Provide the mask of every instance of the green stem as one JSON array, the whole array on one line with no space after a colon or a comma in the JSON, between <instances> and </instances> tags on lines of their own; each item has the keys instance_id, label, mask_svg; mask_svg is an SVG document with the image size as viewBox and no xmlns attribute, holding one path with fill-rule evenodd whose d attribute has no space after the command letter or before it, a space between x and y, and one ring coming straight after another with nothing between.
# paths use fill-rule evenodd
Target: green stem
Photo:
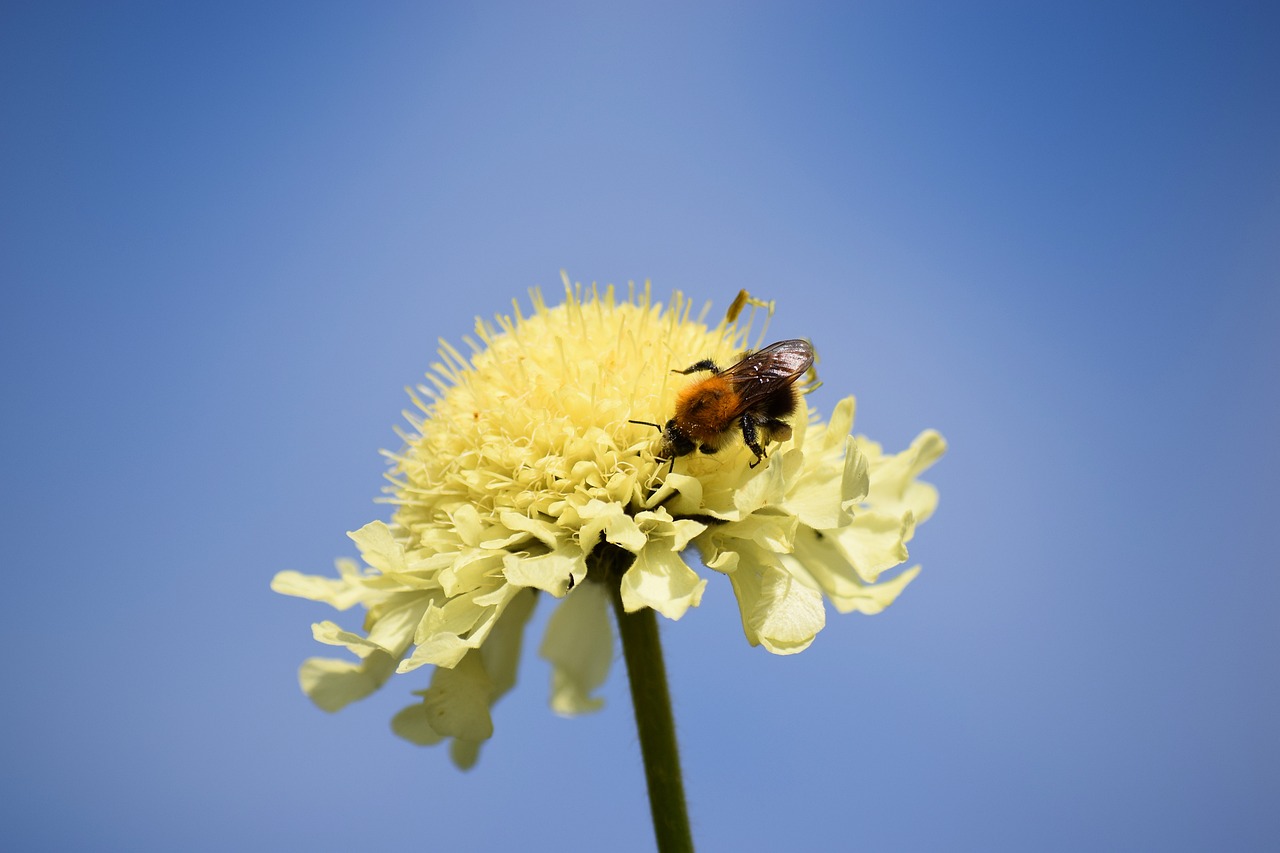
<instances>
[{"instance_id":1,"label":"green stem","mask_svg":"<svg viewBox=\"0 0 1280 853\"><path fill-rule=\"evenodd\" d=\"M619 578L615 576L610 583L626 664L648 788L648 793L659 853L686 853L694 850L686 807L673 717L655 610L646 607L628 614L622 603Z\"/></svg>"}]
</instances>

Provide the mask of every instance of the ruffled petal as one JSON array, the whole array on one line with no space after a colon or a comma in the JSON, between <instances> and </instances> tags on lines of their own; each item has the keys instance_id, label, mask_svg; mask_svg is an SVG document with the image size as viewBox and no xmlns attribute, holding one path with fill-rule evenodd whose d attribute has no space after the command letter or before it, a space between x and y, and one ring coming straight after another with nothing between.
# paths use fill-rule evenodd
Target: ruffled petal
<instances>
[{"instance_id":1,"label":"ruffled petal","mask_svg":"<svg viewBox=\"0 0 1280 853\"><path fill-rule=\"evenodd\" d=\"M750 645L761 645L774 654L794 654L808 647L825 624L821 593L796 579L782 564L778 556L756 548L747 548L740 551L723 551L707 565L728 574L738 600L744 632Z\"/></svg>"},{"instance_id":2,"label":"ruffled petal","mask_svg":"<svg viewBox=\"0 0 1280 853\"><path fill-rule=\"evenodd\" d=\"M360 583L366 578L351 559L340 559L335 562L340 575L338 579L304 574L290 570L277 573L271 583L271 589L277 593L304 598L329 604L339 610L346 610L365 599L365 592Z\"/></svg>"},{"instance_id":3,"label":"ruffled petal","mask_svg":"<svg viewBox=\"0 0 1280 853\"><path fill-rule=\"evenodd\" d=\"M549 553L534 556L516 555L506 555L503 559L503 573L508 582L518 587L530 587L543 590L557 597L563 597L569 588L571 579L575 584L585 577L587 570L581 548L575 544L567 544Z\"/></svg>"},{"instance_id":4,"label":"ruffled petal","mask_svg":"<svg viewBox=\"0 0 1280 853\"><path fill-rule=\"evenodd\" d=\"M827 533L835 542L858 575L868 583L875 582L882 571L902 563L909 557L905 543L913 526L913 520L909 512L904 518L877 512L859 512L848 526Z\"/></svg>"},{"instance_id":5,"label":"ruffled petal","mask_svg":"<svg viewBox=\"0 0 1280 853\"><path fill-rule=\"evenodd\" d=\"M647 538L635 519L627 513L622 505L593 499L579 510L580 517L584 520L579 535L582 548L588 550L594 548L602 539L634 553L644 548Z\"/></svg>"},{"instance_id":6,"label":"ruffled petal","mask_svg":"<svg viewBox=\"0 0 1280 853\"><path fill-rule=\"evenodd\" d=\"M633 612L643 607L651 607L672 620L681 618L689 607L698 605L707 582L690 568L678 554L660 544L643 549L621 579L621 596L626 612Z\"/></svg>"}]
</instances>

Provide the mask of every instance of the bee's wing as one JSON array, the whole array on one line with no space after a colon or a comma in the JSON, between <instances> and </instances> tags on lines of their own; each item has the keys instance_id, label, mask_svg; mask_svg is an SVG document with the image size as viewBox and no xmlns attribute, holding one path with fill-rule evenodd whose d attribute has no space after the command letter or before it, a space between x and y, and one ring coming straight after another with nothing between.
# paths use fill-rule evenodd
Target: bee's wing
<instances>
[{"instance_id":1,"label":"bee's wing","mask_svg":"<svg viewBox=\"0 0 1280 853\"><path fill-rule=\"evenodd\" d=\"M777 342L747 355L719 375L730 382L741 399L734 416L756 407L772 393L794 384L813 363L814 357L812 346L806 341L798 339Z\"/></svg>"}]
</instances>

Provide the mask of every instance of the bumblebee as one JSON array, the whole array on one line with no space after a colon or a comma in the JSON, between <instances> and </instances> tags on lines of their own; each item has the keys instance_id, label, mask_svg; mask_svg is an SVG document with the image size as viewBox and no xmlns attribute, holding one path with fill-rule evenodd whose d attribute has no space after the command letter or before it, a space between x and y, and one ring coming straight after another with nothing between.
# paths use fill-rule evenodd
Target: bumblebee
<instances>
[{"instance_id":1,"label":"bumblebee","mask_svg":"<svg viewBox=\"0 0 1280 853\"><path fill-rule=\"evenodd\" d=\"M632 421L660 428L663 440L662 457L672 459L698 451L709 454L717 452L735 428L740 429L744 442L756 457L753 467L765 458L763 444L771 440L785 441L792 435L791 427L784 419L794 413L798 399L797 381L811 366L814 360L813 348L806 340L792 339L774 343L760 350L747 353L731 366L723 369L710 359L704 359L676 372L685 375L706 371L712 374L681 390L677 397L674 416L662 427L648 422Z\"/></svg>"}]
</instances>

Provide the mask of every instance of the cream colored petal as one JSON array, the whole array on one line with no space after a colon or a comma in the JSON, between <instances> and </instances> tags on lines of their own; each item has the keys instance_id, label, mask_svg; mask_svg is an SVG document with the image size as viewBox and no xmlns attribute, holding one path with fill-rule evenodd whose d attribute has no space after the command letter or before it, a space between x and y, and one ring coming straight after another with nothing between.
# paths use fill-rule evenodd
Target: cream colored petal
<instances>
[{"instance_id":1,"label":"cream colored petal","mask_svg":"<svg viewBox=\"0 0 1280 853\"><path fill-rule=\"evenodd\" d=\"M820 533L809 528L803 527L797 533L793 553L782 558L784 564L794 573L802 571L830 597L858 594L865 585L830 535Z\"/></svg>"},{"instance_id":2,"label":"cream colored petal","mask_svg":"<svg viewBox=\"0 0 1280 853\"><path fill-rule=\"evenodd\" d=\"M707 583L682 560L681 556L658 543L653 543L640 552L623 577L621 583L622 601L627 612L633 612L647 606L672 619L680 619L690 606L698 606Z\"/></svg>"},{"instance_id":3,"label":"cream colored petal","mask_svg":"<svg viewBox=\"0 0 1280 853\"><path fill-rule=\"evenodd\" d=\"M450 515L453 530L466 546L477 547L486 536L485 527L476 508L469 504L461 504L454 509Z\"/></svg>"},{"instance_id":4,"label":"cream colored petal","mask_svg":"<svg viewBox=\"0 0 1280 853\"><path fill-rule=\"evenodd\" d=\"M640 511L635 517L636 522L649 539L662 539L662 544L655 544L655 547L664 547L674 551L682 551L694 538L707 529L708 525L702 522L691 519L675 519L663 506L653 510Z\"/></svg>"},{"instance_id":5,"label":"cream colored petal","mask_svg":"<svg viewBox=\"0 0 1280 853\"><path fill-rule=\"evenodd\" d=\"M860 501L867 496L870 487L869 470L871 461L862 451L857 440L847 434L844 439L844 462L842 470L841 491L842 500L848 502Z\"/></svg>"},{"instance_id":6,"label":"cream colored petal","mask_svg":"<svg viewBox=\"0 0 1280 853\"><path fill-rule=\"evenodd\" d=\"M931 484L916 480L908 484L903 493L901 505L911 512L917 526L930 518L937 507L938 499L938 490ZM908 542L911 537L907 536Z\"/></svg>"},{"instance_id":7,"label":"cream colored petal","mask_svg":"<svg viewBox=\"0 0 1280 853\"><path fill-rule=\"evenodd\" d=\"M701 550L709 542L713 544L713 549L723 548L732 550L738 548L737 541L744 540L772 553L790 552L798 523L794 516L787 514L767 514L762 512L749 515L740 521L708 527L705 535L699 537L696 543Z\"/></svg>"},{"instance_id":8,"label":"cream colored petal","mask_svg":"<svg viewBox=\"0 0 1280 853\"><path fill-rule=\"evenodd\" d=\"M832 450L839 446L850 434L854 422L856 407L856 401L852 395L839 401L833 411L823 431L822 450Z\"/></svg>"},{"instance_id":9,"label":"cream colored petal","mask_svg":"<svg viewBox=\"0 0 1280 853\"><path fill-rule=\"evenodd\" d=\"M883 457L874 461L871 467L871 487L866 501L878 509L884 508L893 511L902 502L907 488L920 473L932 465L946 451L946 443L940 434L932 430L926 430L917 437L907 449L896 455Z\"/></svg>"},{"instance_id":10,"label":"cream colored petal","mask_svg":"<svg viewBox=\"0 0 1280 853\"><path fill-rule=\"evenodd\" d=\"M493 693L491 704L514 686L518 669L525 627L532 614L537 598L536 592L530 588L518 592L509 603L480 650L481 657L492 683Z\"/></svg>"},{"instance_id":11,"label":"cream colored petal","mask_svg":"<svg viewBox=\"0 0 1280 853\"><path fill-rule=\"evenodd\" d=\"M670 550L677 552L682 551L699 535L707 529L708 525L691 519L677 519L671 525L671 533Z\"/></svg>"},{"instance_id":12,"label":"cream colored petal","mask_svg":"<svg viewBox=\"0 0 1280 853\"><path fill-rule=\"evenodd\" d=\"M461 739L455 739L450 746L450 758L459 770L469 770L474 766L477 760L480 747L480 742Z\"/></svg>"},{"instance_id":13,"label":"cream colored petal","mask_svg":"<svg viewBox=\"0 0 1280 853\"><path fill-rule=\"evenodd\" d=\"M908 553L904 543L914 522L909 512L904 518L882 513L864 511L856 514L850 525L833 531L824 531L832 538L860 577L868 583L875 582L881 572L907 560Z\"/></svg>"},{"instance_id":14,"label":"cream colored petal","mask_svg":"<svg viewBox=\"0 0 1280 853\"><path fill-rule=\"evenodd\" d=\"M504 526L513 531L518 531L530 534L536 538L545 546L552 549L556 548L563 536L563 532L555 525L544 520L530 518L521 514L507 511L499 513L499 520Z\"/></svg>"},{"instance_id":15,"label":"cream colored petal","mask_svg":"<svg viewBox=\"0 0 1280 853\"><path fill-rule=\"evenodd\" d=\"M826 623L821 593L794 578L781 564L777 555L747 545L743 550L721 552L709 567L728 573L737 598L745 635L751 645L761 645L774 654L792 654L804 650Z\"/></svg>"},{"instance_id":16,"label":"cream colored petal","mask_svg":"<svg viewBox=\"0 0 1280 853\"><path fill-rule=\"evenodd\" d=\"M833 528L847 524L851 517L843 505L840 479L832 474L812 476L801 479L787 495L780 506L782 510L798 519L804 525L819 528Z\"/></svg>"},{"instance_id":17,"label":"cream colored petal","mask_svg":"<svg viewBox=\"0 0 1280 853\"><path fill-rule=\"evenodd\" d=\"M271 589L279 593L327 603L339 610L345 610L362 601L367 594L363 588L350 582L346 578L338 579L303 574L291 570L277 573L271 583Z\"/></svg>"},{"instance_id":18,"label":"cream colored petal","mask_svg":"<svg viewBox=\"0 0 1280 853\"><path fill-rule=\"evenodd\" d=\"M580 516L583 520L579 535L581 549L589 551L599 543L602 533L606 540L634 553L644 547L647 537L637 524L635 519L628 515L622 505L593 499L579 509Z\"/></svg>"},{"instance_id":19,"label":"cream colored petal","mask_svg":"<svg viewBox=\"0 0 1280 853\"><path fill-rule=\"evenodd\" d=\"M426 707L422 702L417 702L397 712L392 719L392 729L395 734L417 745L424 746L436 745L445 738L431 727Z\"/></svg>"},{"instance_id":20,"label":"cream colored petal","mask_svg":"<svg viewBox=\"0 0 1280 853\"><path fill-rule=\"evenodd\" d=\"M458 597L445 601L441 606L434 603L429 605L415 635L415 643L421 645L436 636L445 635L463 636L469 633L484 616L486 608L476 604L473 597Z\"/></svg>"},{"instance_id":21,"label":"cream colored petal","mask_svg":"<svg viewBox=\"0 0 1280 853\"><path fill-rule=\"evenodd\" d=\"M326 711L335 712L349 704L370 695L383 685L395 669L395 659L384 652L372 652L359 663L336 659L308 658L299 669L299 682L303 691L317 706Z\"/></svg>"},{"instance_id":22,"label":"cream colored petal","mask_svg":"<svg viewBox=\"0 0 1280 853\"><path fill-rule=\"evenodd\" d=\"M729 577L737 600L743 631L750 645L755 646L759 645L759 639L748 616L753 610L760 596L761 580L761 573L750 569L739 571L741 560L738 551L721 550L710 556L703 554L704 563L707 567L725 574Z\"/></svg>"},{"instance_id":23,"label":"cream colored petal","mask_svg":"<svg viewBox=\"0 0 1280 853\"><path fill-rule=\"evenodd\" d=\"M385 574L404 573L407 569L404 545L397 540L384 522L374 521L357 530L347 534L357 545L365 562Z\"/></svg>"},{"instance_id":24,"label":"cream colored petal","mask_svg":"<svg viewBox=\"0 0 1280 853\"><path fill-rule=\"evenodd\" d=\"M737 490L734 496L734 504L738 511L744 514L753 512L763 507L780 505L785 499L788 480L787 454L774 453L759 471Z\"/></svg>"},{"instance_id":25,"label":"cream colored petal","mask_svg":"<svg viewBox=\"0 0 1280 853\"><path fill-rule=\"evenodd\" d=\"M535 538L526 531L505 532L505 528L499 527L494 529L505 534L496 538L485 539L480 542L480 548L486 550L499 551L511 549L531 541ZM486 532L495 532L491 530Z\"/></svg>"},{"instance_id":26,"label":"cream colored petal","mask_svg":"<svg viewBox=\"0 0 1280 853\"><path fill-rule=\"evenodd\" d=\"M505 554L481 548L465 548L450 555L453 559L437 573L438 584L446 597L453 598L493 585L495 574L501 571L502 561Z\"/></svg>"},{"instance_id":27,"label":"cream colored petal","mask_svg":"<svg viewBox=\"0 0 1280 853\"><path fill-rule=\"evenodd\" d=\"M433 674L431 685L423 694L423 703L428 722L434 731L444 736L480 741L491 737L493 729L489 706L493 686L479 654L467 654L454 668L437 668Z\"/></svg>"},{"instance_id":28,"label":"cream colored petal","mask_svg":"<svg viewBox=\"0 0 1280 853\"><path fill-rule=\"evenodd\" d=\"M507 555L503 557L503 574L509 583L517 587L530 587L543 590L557 597L563 597L568 590L571 576L575 584L586 576L586 563L581 549L576 543L569 543L550 553L537 556Z\"/></svg>"},{"instance_id":29,"label":"cream colored petal","mask_svg":"<svg viewBox=\"0 0 1280 853\"><path fill-rule=\"evenodd\" d=\"M665 507L678 515L699 510L703 504L703 482L695 477L673 471L668 474L664 471L655 489L650 494L646 489L640 502L647 508ZM637 489L642 485L637 483Z\"/></svg>"},{"instance_id":30,"label":"cream colored petal","mask_svg":"<svg viewBox=\"0 0 1280 853\"><path fill-rule=\"evenodd\" d=\"M799 581L788 572L771 567L765 570L761 578L760 594L749 617L761 645L774 654L792 654L802 651L810 645L816 635L825 626L825 613L820 592Z\"/></svg>"},{"instance_id":31,"label":"cream colored petal","mask_svg":"<svg viewBox=\"0 0 1280 853\"><path fill-rule=\"evenodd\" d=\"M411 655L400 662L396 671L400 673L406 673L425 665L433 664L439 667L453 667L476 645L457 635L449 633L439 633L432 635L417 645Z\"/></svg>"},{"instance_id":32,"label":"cream colored petal","mask_svg":"<svg viewBox=\"0 0 1280 853\"><path fill-rule=\"evenodd\" d=\"M493 628L509 601L521 590L517 587L501 582L494 590L484 595L450 600L441 607L429 605L415 635L416 647L411 655L400 663L397 672L408 672L426 664L434 664L441 667L454 667L469 649L478 648Z\"/></svg>"},{"instance_id":33,"label":"cream colored petal","mask_svg":"<svg viewBox=\"0 0 1280 853\"><path fill-rule=\"evenodd\" d=\"M329 645L342 646L363 658L372 652L381 652L390 654L390 650L370 640L362 635L343 629L334 622L326 620L312 625L313 638L317 641Z\"/></svg>"},{"instance_id":34,"label":"cream colored petal","mask_svg":"<svg viewBox=\"0 0 1280 853\"><path fill-rule=\"evenodd\" d=\"M836 596L831 596L832 603L841 613L856 611L870 615L880 613L893 602L905 587L909 583L918 575L921 567L917 566L903 571L888 581L865 586L855 594Z\"/></svg>"},{"instance_id":35,"label":"cream colored petal","mask_svg":"<svg viewBox=\"0 0 1280 853\"><path fill-rule=\"evenodd\" d=\"M397 601L378 606L378 617L368 632L368 640L389 651L397 658L403 655L411 643L428 606L433 602L429 595L412 594L399 596Z\"/></svg>"},{"instance_id":36,"label":"cream colored petal","mask_svg":"<svg viewBox=\"0 0 1280 853\"><path fill-rule=\"evenodd\" d=\"M574 715L598 710L604 703L603 699L592 695L606 680L614 654L613 632L608 614L608 597L603 584L590 582L577 587L557 606L548 623L539 654L552 664L551 707L557 714Z\"/></svg>"}]
</instances>

